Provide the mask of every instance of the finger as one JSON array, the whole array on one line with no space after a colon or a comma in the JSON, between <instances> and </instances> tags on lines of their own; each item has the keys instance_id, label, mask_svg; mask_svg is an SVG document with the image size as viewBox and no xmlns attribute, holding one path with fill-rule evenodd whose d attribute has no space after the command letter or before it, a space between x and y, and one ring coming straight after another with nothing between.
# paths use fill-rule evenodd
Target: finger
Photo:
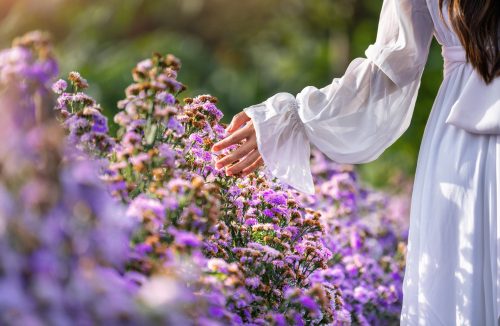
<instances>
[{"instance_id":1,"label":"finger","mask_svg":"<svg viewBox=\"0 0 500 326\"><path fill-rule=\"evenodd\" d=\"M242 140L248 137L251 133L251 128L250 124L249 126L238 130L232 134L227 137L216 143L212 146L212 151L218 151L223 149L231 145L239 143Z\"/></svg>"},{"instance_id":2,"label":"finger","mask_svg":"<svg viewBox=\"0 0 500 326\"><path fill-rule=\"evenodd\" d=\"M259 154L258 150L254 150L251 152L242 159L237 163L226 169L226 174L229 175L235 175L239 173L244 169L251 165L254 162L260 157L260 152Z\"/></svg>"},{"instance_id":3,"label":"finger","mask_svg":"<svg viewBox=\"0 0 500 326\"><path fill-rule=\"evenodd\" d=\"M237 160L245 156L253 150L257 148L255 138L251 138L244 143L239 147L223 158L216 162L216 168L221 168L236 161Z\"/></svg>"},{"instance_id":4,"label":"finger","mask_svg":"<svg viewBox=\"0 0 500 326\"><path fill-rule=\"evenodd\" d=\"M249 174L253 172L261 166L265 165L264 164L264 162L261 156L259 156L259 158L247 167L246 168L242 170L242 177L246 176Z\"/></svg>"},{"instance_id":5,"label":"finger","mask_svg":"<svg viewBox=\"0 0 500 326\"><path fill-rule=\"evenodd\" d=\"M238 129L241 125L250 120L250 117L243 111L234 116L232 119L231 123L229 125L226 130L229 132L233 132L233 131Z\"/></svg>"}]
</instances>

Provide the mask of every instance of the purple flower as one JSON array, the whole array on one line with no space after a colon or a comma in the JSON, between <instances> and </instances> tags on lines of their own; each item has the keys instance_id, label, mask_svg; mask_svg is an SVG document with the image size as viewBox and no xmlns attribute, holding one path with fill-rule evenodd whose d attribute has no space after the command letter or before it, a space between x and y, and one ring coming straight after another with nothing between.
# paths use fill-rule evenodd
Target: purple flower
<instances>
[{"instance_id":1,"label":"purple flower","mask_svg":"<svg viewBox=\"0 0 500 326\"><path fill-rule=\"evenodd\" d=\"M213 130L219 138L225 138L225 137L227 134L226 129L221 126L222 125L216 124L213 128Z\"/></svg>"},{"instance_id":2,"label":"purple flower","mask_svg":"<svg viewBox=\"0 0 500 326\"><path fill-rule=\"evenodd\" d=\"M158 229L160 227L164 216L165 209L161 202L156 199L150 198L145 195L142 195L135 198L130 204L127 211L127 216L141 220L142 220L146 217L153 217Z\"/></svg>"},{"instance_id":3,"label":"purple flower","mask_svg":"<svg viewBox=\"0 0 500 326\"><path fill-rule=\"evenodd\" d=\"M149 70L153 67L153 64L151 60L150 59L146 59L137 63L136 68L141 71L145 72Z\"/></svg>"},{"instance_id":4,"label":"purple flower","mask_svg":"<svg viewBox=\"0 0 500 326\"><path fill-rule=\"evenodd\" d=\"M171 129L172 130L179 136L180 136L185 133L184 126L173 116L171 117L170 117L167 124L167 128Z\"/></svg>"},{"instance_id":5,"label":"purple flower","mask_svg":"<svg viewBox=\"0 0 500 326\"><path fill-rule=\"evenodd\" d=\"M304 319L300 314L296 313L294 313L293 316L294 321L293 325L297 326L301 326L305 325L305 323Z\"/></svg>"},{"instance_id":6,"label":"purple flower","mask_svg":"<svg viewBox=\"0 0 500 326\"><path fill-rule=\"evenodd\" d=\"M311 311L315 311L318 309L318 305L314 300L309 297L305 295L302 295L299 300L299 303L307 309Z\"/></svg>"},{"instance_id":7,"label":"purple flower","mask_svg":"<svg viewBox=\"0 0 500 326\"><path fill-rule=\"evenodd\" d=\"M203 108L207 111L214 116L217 121L221 119L223 117L223 113L215 106L215 104L208 102L203 105Z\"/></svg>"},{"instance_id":8,"label":"purple flower","mask_svg":"<svg viewBox=\"0 0 500 326\"><path fill-rule=\"evenodd\" d=\"M250 277L252 278L248 278L245 280L245 284L250 287L250 288L255 289L259 286L261 281L259 277Z\"/></svg>"},{"instance_id":9,"label":"purple flower","mask_svg":"<svg viewBox=\"0 0 500 326\"><path fill-rule=\"evenodd\" d=\"M240 187L236 186L231 186L228 191L228 192L230 195L235 197L240 195L242 191Z\"/></svg>"},{"instance_id":10,"label":"purple flower","mask_svg":"<svg viewBox=\"0 0 500 326\"><path fill-rule=\"evenodd\" d=\"M189 136L189 140L193 141L195 143L199 144L203 144L203 139L198 133L194 133Z\"/></svg>"},{"instance_id":11,"label":"purple flower","mask_svg":"<svg viewBox=\"0 0 500 326\"><path fill-rule=\"evenodd\" d=\"M158 147L160 156L161 157L165 159L165 164L171 167L175 167L176 151L172 149L170 145L166 143L162 144L161 143Z\"/></svg>"},{"instance_id":12,"label":"purple flower","mask_svg":"<svg viewBox=\"0 0 500 326\"><path fill-rule=\"evenodd\" d=\"M212 154L210 151L206 151L200 148L192 148L191 151L195 156L197 158L202 162L204 163L208 163L212 162Z\"/></svg>"},{"instance_id":13,"label":"purple flower","mask_svg":"<svg viewBox=\"0 0 500 326\"><path fill-rule=\"evenodd\" d=\"M245 225L250 226L252 226L258 223L258 221L254 218L250 218L245 221Z\"/></svg>"},{"instance_id":14,"label":"purple flower","mask_svg":"<svg viewBox=\"0 0 500 326\"><path fill-rule=\"evenodd\" d=\"M72 100L73 99L73 95L69 93L62 93L58 98L56 108L60 110L68 110L69 108L69 104Z\"/></svg>"},{"instance_id":15,"label":"purple flower","mask_svg":"<svg viewBox=\"0 0 500 326\"><path fill-rule=\"evenodd\" d=\"M60 79L52 85L52 90L57 94L61 94L67 89L67 85L68 86L66 81L62 79Z\"/></svg>"},{"instance_id":16,"label":"purple flower","mask_svg":"<svg viewBox=\"0 0 500 326\"><path fill-rule=\"evenodd\" d=\"M270 218L274 217L275 214L274 213L271 209L267 208L262 211L263 215L265 215L265 216Z\"/></svg>"},{"instance_id":17,"label":"purple flower","mask_svg":"<svg viewBox=\"0 0 500 326\"><path fill-rule=\"evenodd\" d=\"M103 133L103 134L108 132L107 119L105 116L98 112L96 112L93 116L93 120L92 131L95 132L99 133Z\"/></svg>"},{"instance_id":18,"label":"purple flower","mask_svg":"<svg viewBox=\"0 0 500 326\"><path fill-rule=\"evenodd\" d=\"M156 95L156 99L161 102L168 105L172 105L175 104L176 100L174 96L170 93L164 91L162 92L161 92Z\"/></svg>"},{"instance_id":19,"label":"purple flower","mask_svg":"<svg viewBox=\"0 0 500 326\"><path fill-rule=\"evenodd\" d=\"M279 313L272 313L271 316L276 326L286 326L287 324L287 323L286 319L284 315Z\"/></svg>"},{"instance_id":20,"label":"purple flower","mask_svg":"<svg viewBox=\"0 0 500 326\"><path fill-rule=\"evenodd\" d=\"M150 244L140 243L136 245L134 249L136 250L134 251L141 255L144 255L151 252L153 249L151 245Z\"/></svg>"},{"instance_id":21,"label":"purple flower","mask_svg":"<svg viewBox=\"0 0 500 326\"><path fill-rule=\"evenodd\" d=\"M237 198L233 201L234 207L235 205L238 209L242 209L244 206L244 200L241 198Z\"/></svg>"},{"instance_id":22,"label":"purple flower","mask_svg":"<svg viewBox=\"0 0 500 326\"><path fill-rule=\"evenodd\" d=\"M122 139L122 144L127 145L133 145L141 142L141 136L137 133L133 131L127 131L124 135Z\"/></svg>"},{"instance_id":23,"label":"purple flower","mask_svg":"<svg viewBox=\"0 0 500 326\"><path fill-rule=\"evenodd\" d=\"M179 230L173 227L169 227L169 233L173 235L175 239L174 241L177 245L196 248L201 246L202 242L197 235L194 234L190 232L184 231Z\"/></svg>"},{"instance_id":24,"label":"purple flower","mask_svg":"<svg viewBox=\"0 0 500 326\"><path fill-rule=\"evenodd\" d=\"M363 287L362 286L358 286L354 288L354 290L353 295L355 299L364 304L365 303L370 300L371 296L369 292Z\"/></svg>"},{"instance_id":25,"label":"purple flower","mask_svg":"<svg viewBox=\"0 0 500 326\"><path fill-rule=\"evenodd\" d=\"M213 306L209 307L209 316L212 317L216 318L220 318L224 316L225 309L221 307L217 306Z\"/></svg>"},{"instance_id":26,"label":"purple flower","mask_svg":"<svg viewBox=\"0 0 500 326\"><path fill-rule=\"evenodd\" d=\"M137 155L132 157L131 156L129 160L131 164L136 165L140 165L145 163L149 161L150 158L148 154L146 153L141 153Z\"/></svg>"},{"instance_id":27,"label":"purple flower","mask_svg":"<svg viewBox=\"0 0 500 326\"><path fill-rule=\"evenodd\" d=\"M266 202L272 205L286 205L287 201L286 195L278 193L274 193L273 191L267 191L263 193L263 197Z\"/></svg>"}]
</instances>

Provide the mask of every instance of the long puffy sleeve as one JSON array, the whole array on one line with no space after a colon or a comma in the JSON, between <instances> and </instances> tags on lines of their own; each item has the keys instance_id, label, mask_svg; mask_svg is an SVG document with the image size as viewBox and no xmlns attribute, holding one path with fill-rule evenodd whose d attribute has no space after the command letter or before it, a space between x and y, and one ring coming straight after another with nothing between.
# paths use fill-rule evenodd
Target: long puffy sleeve
<instances>
[{"instance_id":1,"label":"long puffy sleeve","mask_svg":"<svg viewBox=\"0 0 500 326\"><path fill-rule=\"evenodd\" d=\"M332 83L320 89L313 86L308 86L295 96L289 93L278 93L261 103L243 109L253 122L257 139L257 145L265 164L272 174L285 183L305 193L314 194L314 185L310 168L310 145L312 144L335 162L355 164L370 162L379 157L385 149L395 142L409 126L413 112L423 70L426 63L433 32L433 24L425 0L384 0L380 16L376 40L365 52L366 58L357 58L352 61L342 77L333 79Z\"/></svg>"}]
</instances>

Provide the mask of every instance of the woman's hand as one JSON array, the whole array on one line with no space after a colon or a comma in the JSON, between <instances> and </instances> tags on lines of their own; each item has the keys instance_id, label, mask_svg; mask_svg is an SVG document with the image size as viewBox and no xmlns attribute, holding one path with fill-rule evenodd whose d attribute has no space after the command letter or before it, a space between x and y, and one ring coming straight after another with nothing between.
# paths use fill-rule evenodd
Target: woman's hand
<instances>
[{"instance_id":1,"label":"woman's hand","mask_svg":"<svg viewBox=\"0 0 500 326\"><path fill-rule=\"evenodd\" d=\"M259 166L263 165L263 160L258 150L257 145L255 130L252 122L245 112L240 112L234 116L226 130L231 134L212 146L212 151L219 151L231 145L237 144L245 140L238 148L216 162L215 167L220 169L226 166L226 175L235 175L241 173L242 176L245 176L257 169Z\"/></svg>"}]
</instances>

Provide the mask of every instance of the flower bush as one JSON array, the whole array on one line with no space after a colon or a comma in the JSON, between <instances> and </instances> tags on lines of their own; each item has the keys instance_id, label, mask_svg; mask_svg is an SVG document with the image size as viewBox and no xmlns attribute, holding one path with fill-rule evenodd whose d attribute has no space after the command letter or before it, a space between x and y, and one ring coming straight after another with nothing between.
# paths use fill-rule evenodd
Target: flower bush
<instances>
[{"instance_id":1,"label":"flower bush","mask_svg":"<svg viewBox=\"0 0 500 326\"><path fill-rule=\"evenodd\" d=\"M64 155L72 150L64 142L64 132L53 118L49 105L47 84L57 73L57 65L52 55L49 38L46 34L36 32L15 40L12 48L0 52L0 101L2 109L2 118L0 122L0 134L5 141L0 150L0 282L0 324L21 325L113 324L129 322L146 323L149 317L141 312L143 305L132 297L134 286L123 275L129 240L134 224L133 220L124 218L124 207L117 206L98 177L95 165L90 160L74 160ZM176 311L171 311L162 315L175 315Z\"/></svg>"},{"instance_id":2,"label":"flower bush","mask_svg":"<svg viewBox=\"0 0 500 326\"><path fill-rule=\"evenodd\" d=\"M321 281L329 281L340 285L346 308L350 313L355 324L372 325L398 324L402 301L402 285L406 250L407 234L400 230L400 225L407 210L394 210L396 205L406 206L400 197L393 198L383 193L370 191L360 186L357 175L351 166L341 165L328 161L322 153L314 150L312 163L315 179L318 190L315 196L302 196L301 201L310 207L319 210L322 214L322 222L327 228L322 242L334 253L334 258L330 260L327 269L316 272L311 278Z\"/></svg>"},{"instance_id":3,"label":"flower bush","mask_svg":"<svg viewBox=\"0 0 500 326\"><path fill-rule=\"evenodd\" d=\"M315 153L312 165L318 192L313 196L307 196L281 184L264 170L256 171L247 177L229 176L214 166L215 160L227 154L235 145L217 154L210 152L211 145L227 136L216 98L210 95L179 98L185 87L177 78L182 63L174 55L155 55L138 63L132 72L133 82L127 89L113 120L119 127L116 135L110 134L107 119L98 103L85 92L89 84L78 72L51 84L56 100L47 91L57 72L57 65L51 53L49 37L42 33L31 33L14 42L14 46L0 53L0 82L7 119L1 131L10 134L11 143L0 152L2 213L0 217L0 248L4 254L0 263L0 288L8 286L10 301L0 301L0 311L8 324L19 316L41 322L64 323L72 318L89 323L194 324L201 325L238 324L253 325L380 324L397 323L401 303L401 284L404 267L405 231L397 227L400 216L391 209L392 197L361 188L352 167L329 162L319 152Z\"/></svg>"}]
</instances>

